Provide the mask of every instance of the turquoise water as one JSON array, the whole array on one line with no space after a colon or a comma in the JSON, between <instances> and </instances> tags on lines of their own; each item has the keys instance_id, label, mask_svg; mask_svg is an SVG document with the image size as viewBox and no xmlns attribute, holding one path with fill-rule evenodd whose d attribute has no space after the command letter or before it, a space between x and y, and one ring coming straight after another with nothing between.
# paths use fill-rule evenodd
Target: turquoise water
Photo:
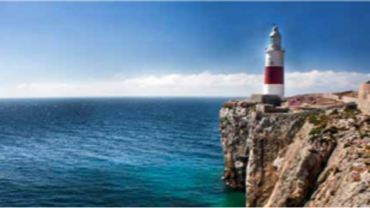
<instances>
[{"instance_id":1,"label":"turquoise water","mask_svg":"<svg viewBox=\"0 0 370 208\"><path fill-rule=\"evenodd\" d=\"M245 206L245 194L227 188L220 179L223 169L223 156L218 128L218 113L222 103L229 99L211 98L105 98L97 99L28 99L0 100L0 206Z\"/></svg>"}]
</instances>

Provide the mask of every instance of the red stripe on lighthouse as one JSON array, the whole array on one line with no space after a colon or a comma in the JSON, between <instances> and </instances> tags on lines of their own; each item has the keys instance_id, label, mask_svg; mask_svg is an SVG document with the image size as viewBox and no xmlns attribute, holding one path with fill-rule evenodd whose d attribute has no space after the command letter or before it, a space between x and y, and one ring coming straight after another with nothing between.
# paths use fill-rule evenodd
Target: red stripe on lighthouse
<instances>
[{"instance_id":1,"label":"red stripe on lighthouse","mask_svg":"<svg viewBox=\"0 0 370 208\"><path fill-rule=\"evenodd\" d=\"M267 66L269 67L265 67L265 84L284 84L284 68L280 66Z\"/></svg>"}]
</instances>

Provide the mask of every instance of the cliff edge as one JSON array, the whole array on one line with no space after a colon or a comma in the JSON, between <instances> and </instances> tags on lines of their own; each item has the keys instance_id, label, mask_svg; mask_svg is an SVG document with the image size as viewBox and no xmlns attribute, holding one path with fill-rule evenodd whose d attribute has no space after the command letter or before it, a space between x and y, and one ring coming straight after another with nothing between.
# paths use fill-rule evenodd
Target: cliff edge
<instances>
[{"instance_id":1,"label":"cliff edge","mask_svg":"<svg viewBox=\"0 0 370 208\"><path fill-rule=\"evenodd\" d=\"M277 107L265 101L240 100L225 103L220 112L220 126L222 147L224 153L225 167L223 178L228 186L246 190L246 207L262 206L271 207L300 206L370 206L370 116L364 114L359 111L355 103L345 103L329 99L319 95L310 95L291 98L282 103Z\"/></svg>"}]
</instances>

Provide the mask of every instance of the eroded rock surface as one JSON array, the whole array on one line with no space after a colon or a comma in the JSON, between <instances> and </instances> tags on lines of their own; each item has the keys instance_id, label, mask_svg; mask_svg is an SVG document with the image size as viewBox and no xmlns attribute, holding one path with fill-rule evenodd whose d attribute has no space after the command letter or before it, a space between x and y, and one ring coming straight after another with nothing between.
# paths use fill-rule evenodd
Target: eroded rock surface
<instances>
[{"instance_id":1,"label":"eroded rock surface","mask_svg":"<svg viewBox=\"0 0 370 208\"><path fill-rule=\"evenodd\" d=\"M228 186L246 190L248 207L259 206L273 207L278 206L370 206L370 117L360 113L353 104L345 104L333 106L327 108L292 111L285 113L262 113L257 103L234 102L224 106L220 112L220 124L221 138L225 159L225 169L223 178Z\"/></svg>"}]
</instances>

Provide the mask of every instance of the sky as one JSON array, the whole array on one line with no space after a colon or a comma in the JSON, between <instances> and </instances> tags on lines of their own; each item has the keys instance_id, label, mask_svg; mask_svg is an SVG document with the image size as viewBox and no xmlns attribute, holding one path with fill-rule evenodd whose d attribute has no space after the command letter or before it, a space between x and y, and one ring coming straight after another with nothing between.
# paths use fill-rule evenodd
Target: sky
<instances>
[{"instance_id":1,"label":"sky","mask_svg":"<svg viewBox=\"0 0 370 208\"><path fill-rule=\"evenodd\" d=\"M285 78L287 95L316 92L332 92L348 90L356 90L359 84L370 79L369 59L370 55L370 2L0 2L0 97L72 97L147 96L194 96L239 97L262 92L265 50L268 44L268 37L273 24L277 24L282 35L285 54Z\"/></svg>"}]
</instances>

